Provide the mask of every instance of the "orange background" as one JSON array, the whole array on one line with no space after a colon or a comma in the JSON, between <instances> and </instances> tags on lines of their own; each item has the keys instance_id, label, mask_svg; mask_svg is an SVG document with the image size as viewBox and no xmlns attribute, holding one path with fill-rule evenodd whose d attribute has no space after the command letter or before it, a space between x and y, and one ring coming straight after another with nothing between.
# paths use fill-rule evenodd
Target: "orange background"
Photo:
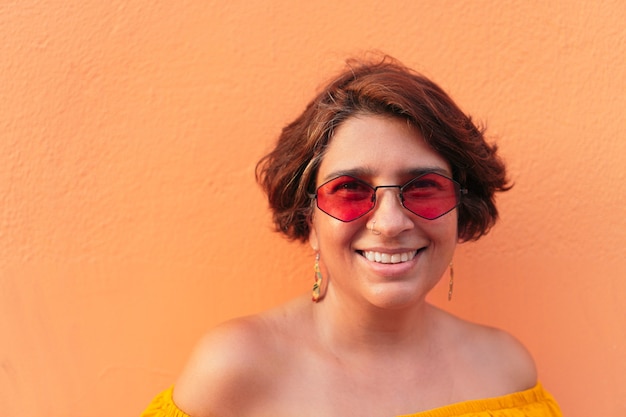
<instances>
[{"instance_id":1,"label":"orange background","mask_svg":"<svg viewBox=\"0 0 626 417\"><path fill-rule=\"evenodd\" d=\"M537 359L541 379L570 417L626 415L626 168L626 5L622 0L596 1L374 0L326 1L48 1L23 0L0 2L0 415L93 417L138 415L156 393L173 382L198 337L210 327L231 317L256 312L311 289L313 256L309 247L288 243L272 232L265 201L253 178L254 164L271 146L283 125L296 116L322 82L343 66L344 58L373 48L385 51L436 80L471 114L487 123L509 165L516 187L499 199L503 219L493 232L478 243L461 245L455 259L455 296L448 304L443 283L432 295L432 301L466 318L506 328L525 342Z\"/></svg>"}]
</instances>

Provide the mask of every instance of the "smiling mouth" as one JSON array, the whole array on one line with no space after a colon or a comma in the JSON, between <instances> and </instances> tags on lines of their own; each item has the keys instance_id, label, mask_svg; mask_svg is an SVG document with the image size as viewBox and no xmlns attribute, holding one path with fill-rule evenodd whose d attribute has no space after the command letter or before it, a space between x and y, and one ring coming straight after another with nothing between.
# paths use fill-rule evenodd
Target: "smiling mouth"
<instances>
[{"instance_id":1,"label":"smiling mouth","mask_svg":"<svg viewBox=\"0 0 626 417\"><path fill-rule=\"evenodd\" d=\"M388 253L372 251L358 251L359 255L360 254L370 261L379 263L388 264L395 264L409 261L413 259L421 249L419 250L410 251L399 253Z\"/></svg>"}]
</instances>

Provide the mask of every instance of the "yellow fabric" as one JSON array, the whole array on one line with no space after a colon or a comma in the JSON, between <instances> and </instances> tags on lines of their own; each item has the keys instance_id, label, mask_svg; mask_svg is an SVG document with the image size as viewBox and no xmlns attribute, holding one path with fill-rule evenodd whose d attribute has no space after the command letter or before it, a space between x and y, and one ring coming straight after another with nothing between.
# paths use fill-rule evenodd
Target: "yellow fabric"
<instances>
[{"instance_id":1,"label":"yellow fabric","mask_svg":"<svg viewBox=\"0 0 626 417\"><path fill-rule=\"evenodd\" d=\"M398 417L563 417L555 399L538 383L534 388L528 390L494 398L468 401L426 411ZM157 396L140 417L190 417L175 405L172 398L173 386Z\"/></svg>"},{"instance_id":2,"label":"yellow fabric","mask_svg":"<svg viewBox=\"0 0 626 417\"><path fill-rule=\"evenodd\" d=\"M154 399L147 408L141 415L141 417L191 417L178 408L173 401L172 395L173 391L173 387L171 387L164 391L154 398Z\"/></svg>"},{"instance_id":3,"label":"yellow fabric","mask_svg":"<svg viewBox=\"0 0 626 417\"><path fill-rule=\"evenodd\" d=\"M398 417L563 417L558 405L552 396L538 383L534 388L524 391L514 393L499 397L462 402L418 413L400 416Z\"/></svg>"}]
</instances>

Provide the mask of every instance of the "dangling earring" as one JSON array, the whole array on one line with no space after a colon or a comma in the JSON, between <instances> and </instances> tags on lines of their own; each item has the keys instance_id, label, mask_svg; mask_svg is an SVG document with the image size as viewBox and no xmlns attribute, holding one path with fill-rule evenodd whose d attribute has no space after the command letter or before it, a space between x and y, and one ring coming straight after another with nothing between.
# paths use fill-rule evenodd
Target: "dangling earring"
<instances>
[{"instance_id":1,"label":"dangling earring","mask_svg":"<svg viewBox=\"0 0 626 417\"><path fill-rule=\"evenodd\" d=\"M448 301L451 301L453 292L454 278L454 273L453 264L451 260L449 267L450 280L449 282Z\"/></svg>"},{"instance_id":2,"label":"dangling earring","mask_svg":"<svg viewBox=\"0 0 626 417\"><path fill-rule=\"evenodd\" d=\"M314 265L315 281L313 286L312 297L312 302L318 302L321 298L321 294L322 276L319 265L320 254L317 252Z\"/></svg>"}]
</instances>

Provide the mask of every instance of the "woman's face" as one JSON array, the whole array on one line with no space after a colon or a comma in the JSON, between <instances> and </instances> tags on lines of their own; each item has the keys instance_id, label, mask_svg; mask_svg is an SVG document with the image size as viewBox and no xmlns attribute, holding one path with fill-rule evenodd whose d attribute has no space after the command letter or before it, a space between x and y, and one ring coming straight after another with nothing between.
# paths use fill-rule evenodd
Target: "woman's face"
<instances>
[{"instance_id":1,"label":"woman's face","mask_svg":"<svg viewBox=\"0 0 626 417\"><path fill-rule=\"evenodd\" d=\"M356 220L343 222L328 215L316 207L313 215L309 241L314 250L319 251L328 281L327 296L389 308L401 308L420 302L438 281L451 261L457 240L457 209L434 220L426 220L405 209L400 202L398 188L381 188L376 191L377 200L374 209ZM416 172L433 169L451 177L451 169L446 160L427 145L417 130L401 119L375 115L359 115L347 119L336 131L320 165L316 180L317 186L347 173L374 186L404 184L416 176Z\"/></svg>"}]
</instances>

